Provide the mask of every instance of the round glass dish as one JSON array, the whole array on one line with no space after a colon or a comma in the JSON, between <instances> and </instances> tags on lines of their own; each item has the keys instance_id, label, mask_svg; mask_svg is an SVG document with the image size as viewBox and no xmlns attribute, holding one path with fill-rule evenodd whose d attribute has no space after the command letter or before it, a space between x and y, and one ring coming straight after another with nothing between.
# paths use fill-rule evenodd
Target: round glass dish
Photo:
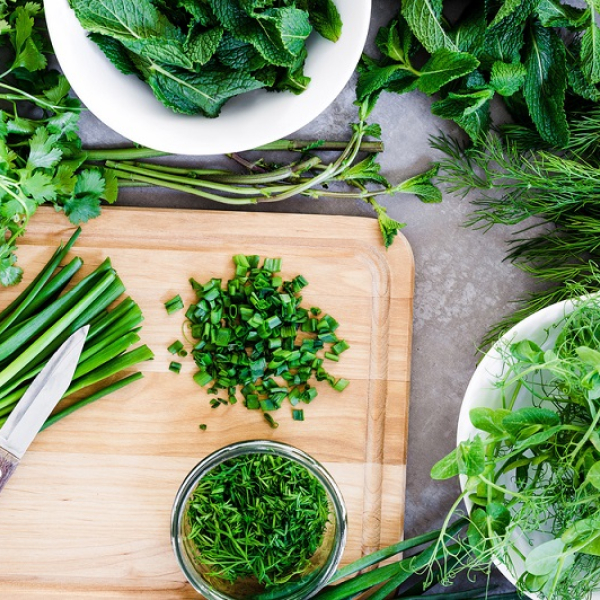
<instances>
[{"instance_id":1,"label":"round glass dish","mask_svg":"<svg viewBox=\"0 0 600 600\"><path fill-rule=\"evenodd\" d=\"M287 444L265 440L255 440L235 443L222 448L211 454L197 464L187 476L177 492L171 516L171 541L178 562L189 583L208 600L247 600L263 596L263 590L258 589L247 581L231 584L207 578L194 558L194 547L188 536L190 525L186 516L189 501L200 480L210 471L227 460L249 454L270 454L291 460L303 467L321 484L327 494L330 508L329 522L326 528L322 544L310 560L313 566L301 579L268 589L264 596L272 600L306 600L316 594L329 580L338 566L345 547L347 526L347 514L343 498L335 481L319 462L304 452Z\"/></svg>"}]
</instances>

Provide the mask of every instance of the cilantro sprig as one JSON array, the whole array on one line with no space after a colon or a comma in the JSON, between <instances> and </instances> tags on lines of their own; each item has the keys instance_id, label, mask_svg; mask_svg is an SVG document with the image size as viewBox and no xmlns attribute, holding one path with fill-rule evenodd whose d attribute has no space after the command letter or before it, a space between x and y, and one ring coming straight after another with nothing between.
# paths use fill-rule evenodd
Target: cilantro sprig
<instances>
[{"instance_id":1,"label":"cilantro sprig","mask_svg":"<svg viewBox=\"0 0 600 600\"><path fill-rule=\"evenodd\" d=\"M30 219L40 204L49 203L65 213L73 224L78 224L98 215L100 211L100 198L111 201L116 200L116 189L97 168L84 166L85 155L81 150L81 141L78 135L79 102L68 95L70 87L66 79L56 71L48 68L47 54L51 51L44 35L44 26L40 19L42 8L39 3L19 1L0 4L0 46L6 57L6 67L0 76L0 98L3 102L0 112L0 232L3 242L0 246L0 284L7 286L18 283L22 276L22 269L16 265L15 247L17 238L23 234Z\"/></svg>"}]
</instances>

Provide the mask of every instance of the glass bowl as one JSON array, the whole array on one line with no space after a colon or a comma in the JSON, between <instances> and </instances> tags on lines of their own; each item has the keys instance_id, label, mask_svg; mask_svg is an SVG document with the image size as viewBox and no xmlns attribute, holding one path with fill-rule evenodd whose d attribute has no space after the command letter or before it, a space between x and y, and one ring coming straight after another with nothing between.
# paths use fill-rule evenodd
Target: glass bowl
<instances>
[{"instance_id":1,"label":"glass bowl","mask_svg":"<svg viewBox=\"0 0 600 600\"><path fill-rule=\"evenodd\" d=\"M209 455L195 466L182 483L176 495L171 517L171 541L179 565L190 584L208 600L249 600L253 598L268 600L305 600L315 595L329 580L339 565L346 542L347 516L344 500L338 487L331 476L318 461L299 449L283 443L264 440L254 440L235 443L222 448ZM201 480L207 473L225 461L248 454L270 454L291 460L303 467L320 483L327 495L329 506L329 519L321 545L310 559L311 565L301 578L293 578L287 583L265 589L254 580L241 580L231 583L209 577L195 559L196 550L193 542L189 539L190 523L186 515L191 496Z\"/></svg>"}]
</instances>

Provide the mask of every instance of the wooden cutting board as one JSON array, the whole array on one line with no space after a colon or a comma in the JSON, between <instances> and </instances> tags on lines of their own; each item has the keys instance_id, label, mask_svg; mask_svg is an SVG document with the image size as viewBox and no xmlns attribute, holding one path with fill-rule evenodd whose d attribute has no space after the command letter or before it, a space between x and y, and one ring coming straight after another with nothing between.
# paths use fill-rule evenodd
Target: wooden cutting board
<instances>
[{"instance_id":1,"label":"wooden cutting board","mask_svg":"<svg viewBox=\"0 0 600 600\"><path fill-rule=\"evenodd\" d=\"M199 598L180 572L170 546L169 525L172 502L182 479L201 458L225 444L240 440L263 438L285 441L312 454L328 468L341 487L349 511L349 534L344 563L401 539L403 524L414 259L409 246L401 234L388 251L383 247L377 223L374 219L312 215L105 208L101 217L86 225L72 252L84 258L86 272L110 256L131 297L139 303L145 316L141 339L155 351L156 359L140 366L145 378L71 415L38 435L14 476L0 496L0 597L15 600L28 598L177 600ZM317 399L305 408L305 422L293 422L288 405L275 414L280 428L270 429L258 411L249 411L240 404L211 410L207 394L192 382L193 365L188 360L179 375L167 370L172 357L165 348L182 335L183 311L167 316L163 303L179 292L187 304L194 299L188 278L233 277L231 256L240 253L282 258L284 278L303 274L310 283L303 291L306 306L318 306L341 322L338 332L352 346L330 370L352 381L342 394L321 383ZM27 274L21 287L0 292L0 306L5 306L39 270L61 240L66 241L74 229L54 210L40 209L19 244L18 257ZM198 430L199 423L209 424L205 432Z\"/></svg>"}]
</instances>

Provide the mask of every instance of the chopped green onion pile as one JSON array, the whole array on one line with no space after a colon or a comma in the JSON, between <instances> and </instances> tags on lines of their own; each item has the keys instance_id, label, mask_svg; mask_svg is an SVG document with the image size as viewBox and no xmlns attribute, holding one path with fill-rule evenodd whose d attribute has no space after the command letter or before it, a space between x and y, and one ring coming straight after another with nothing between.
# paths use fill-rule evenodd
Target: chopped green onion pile
<instances>
[{"instance_id":1,"label":"chopped green onion pile","mask_svg":"<svg viewBox=\"0 0 600 600\"><path fill-rule=\"evenodd\" d=\"M279 274L282 262L280 258L266 258L260 267L260 256L235 255L233 259L236 275L223 286L221 279L213 279L205 284L190 280L198 300L187 309L186 318L193 344L192 355L199 369L193 379L201 386L210 386L207 392L217 396L222 389L225 396L211 399L211 407L236 403L238 388L248 409L262 410L266 420L272 428L279 425L268 412L279 409L286 397L294 408L300 403L310 403L317 395L317 389L310 383L313 377L318 381L327 381L337 392L345 389L350 381L330 375L323 365L326 359L337 362L341 353L349 348L348 342L339 339L335 333L339 325L334 318L315 307L308 309L301 307L301 290L309 283L300 275L289 281L284 281ZM168 348L173 355L185 352L182 342L176 341ZM298 412L294 420L304 420L299 417Z\"/></svg>"},{"instance_id":2,"label":"chopped green onion pile","mask_svg":"<svg viewBox=\"0 0 600 600\"><path fill-rule=\"evenodd\" d=\"M63 399L85 388L88 394L55 413L46 421L44 428L76 410L142 377L141 373L132 373L116 381L114 377L138 363L152 358L154 353L145 345L129 350L140 339L138 333L143 316L139 307L132 299L126 298L109 310L110 306L123 294L125 288L108 259L73 286L73 278L84 262L76 256L65 266L58 268L80 234L79 228L64 247L59 247L42 270L26 289L0 313L0 426L5 422L33 379L42 369L55 350L75 331L86 324L91 326L71 384Z\"/></svg>"},{"instance_id":3,"label":"chopped green onion pile","mask_svg":"<svg viewBox=\"0 0 600 600\"><path fill-rule=\"evenodd\" d=\"M283 584L304 573L311 567L311 558L323 543L330 510L327 493L321 484L306 468L287 458L268 454L248 454L233 458L215 467L204 476L190 497L186 513L190 529L189 538L195 546L197 563L208 568L211 579L234 583L238 580L254 580L266 589Z\"/></svg>"}]
</instances>

